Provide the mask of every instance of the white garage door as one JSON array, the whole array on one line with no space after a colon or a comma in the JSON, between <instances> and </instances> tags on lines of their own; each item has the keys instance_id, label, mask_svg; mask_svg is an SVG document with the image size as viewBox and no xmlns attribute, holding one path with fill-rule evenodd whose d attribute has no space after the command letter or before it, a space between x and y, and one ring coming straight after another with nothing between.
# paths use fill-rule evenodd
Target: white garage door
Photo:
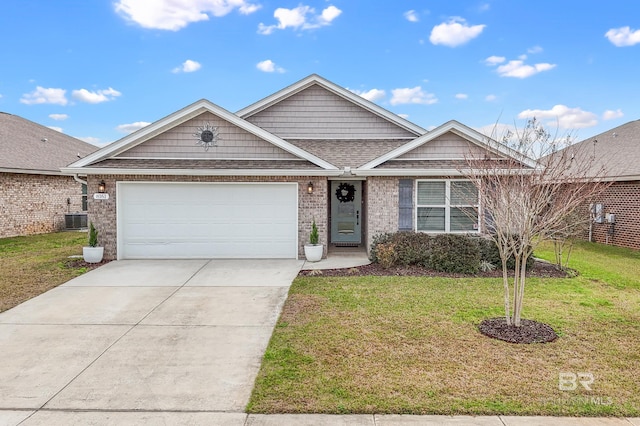
<instances>
[{"instance_id":1,"label":"white garage door","mask_svg":"<svg viewBox=\"0 0 640 426\"><path fill-rule=\"evenodd\" d=\"M158 183L120 182L117 187L118 259L167 258L297 258L297 183Z\"/></svg>"}]
</instances>

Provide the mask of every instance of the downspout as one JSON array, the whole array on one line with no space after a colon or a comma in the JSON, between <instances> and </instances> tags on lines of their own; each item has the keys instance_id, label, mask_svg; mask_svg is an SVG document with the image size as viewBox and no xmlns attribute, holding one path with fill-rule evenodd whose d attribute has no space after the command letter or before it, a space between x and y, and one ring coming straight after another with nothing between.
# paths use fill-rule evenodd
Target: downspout
<instances>
[{"instance_id":1,"label":"downspout","mask_svg":"<svg viewBox=\"0 0 640 426\"><path fill-rule=\"evenodd\" d=\"M73 175L74 180L80 183L88 186L88 182L79 178L77 173Z\"/></svg>"}]
</instances>

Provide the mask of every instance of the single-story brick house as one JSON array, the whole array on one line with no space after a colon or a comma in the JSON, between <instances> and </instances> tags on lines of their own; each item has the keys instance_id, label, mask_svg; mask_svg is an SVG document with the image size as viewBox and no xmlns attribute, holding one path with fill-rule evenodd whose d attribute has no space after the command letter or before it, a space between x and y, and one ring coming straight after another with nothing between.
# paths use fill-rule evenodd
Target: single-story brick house
<instances>
[{"instance_id":1,"label":"single-story brick house","mask_svg":"<svg viewBox=\"0 0 640 426\"><path fill-rule=\"evenodd\" d=\"M0 238L50 232L62 229L65 225L65 214L86 211L86 188L72 177L61 173L59 169L97 150L97 147L15 115L0 112Z\"/></svg>"},{"instance_id":2,"label":"single-story brick house","mask_svg":"<svg viewBox=\"0 0 640 426\"><path fill-rule=\"evenodd\" d=\"M311 75L233 114L207 100L200 100L62 169L64 173L87 176L90 194L97 192L99 183L104 182L106 194L89 200L89 216L99 231L106 258L163 258L268 257L295 258L302 255L313 221L317 223L324 246L369 246L375 234L400 230L473 233L480 232L482 212L477 200L470 203L455 196L458 188L471 188L459 171L469 153L495 159L515 154L467 126L451 121L429 131L317 75ZM468 210L476 212L475 218L469 218Z\"/></svg>"},{"instance_id":3,"label":"single-story brick house","mask_svg":"<svg viewBox=\"0 0 640 426\"><path fill-rule=\"evenodd\" d=\"M609 244L636 249L640 249L640 120L635 120L622 125L577 143L568 148L572 152L593 156L594 160L587 175L602 177L611 184L598 199L593 202L595 220L592 224L592 241L600 243Z\"/></svg>"}]
</instances>

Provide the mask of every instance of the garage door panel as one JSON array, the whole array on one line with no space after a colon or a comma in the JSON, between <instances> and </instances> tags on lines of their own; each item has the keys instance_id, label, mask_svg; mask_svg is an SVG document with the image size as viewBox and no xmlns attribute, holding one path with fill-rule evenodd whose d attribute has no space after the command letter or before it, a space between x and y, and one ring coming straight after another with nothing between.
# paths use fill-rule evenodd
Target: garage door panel
<instances>
[{"instance_id":1,"label":"garage door panel","mask_svg":"<svg viewBox=\"0 0 640 426\"><path fill-rule=\"evenodd\" d=\"M297 258L297 184L226 184L120 183L118 191L118 240L119 258L259 258Z\"/></svg>"}]
</instances>

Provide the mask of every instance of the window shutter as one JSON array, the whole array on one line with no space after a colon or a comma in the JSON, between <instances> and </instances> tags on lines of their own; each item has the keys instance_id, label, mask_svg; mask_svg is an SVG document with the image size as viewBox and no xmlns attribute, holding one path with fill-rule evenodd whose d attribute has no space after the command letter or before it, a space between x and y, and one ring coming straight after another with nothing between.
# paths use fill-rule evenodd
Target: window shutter
<instances>
[{"instance_id":1,"label":"window shutter","mask_svg":"<svg viewBox=\"0 0 640 426\"><path fill-rule=\"evenodd\" d=\"M399 179L399 216L398 221L399 227L399 231L413 231L413 226L412 214L413 212L413 179Z\"/></svg>"}]
</instances>

